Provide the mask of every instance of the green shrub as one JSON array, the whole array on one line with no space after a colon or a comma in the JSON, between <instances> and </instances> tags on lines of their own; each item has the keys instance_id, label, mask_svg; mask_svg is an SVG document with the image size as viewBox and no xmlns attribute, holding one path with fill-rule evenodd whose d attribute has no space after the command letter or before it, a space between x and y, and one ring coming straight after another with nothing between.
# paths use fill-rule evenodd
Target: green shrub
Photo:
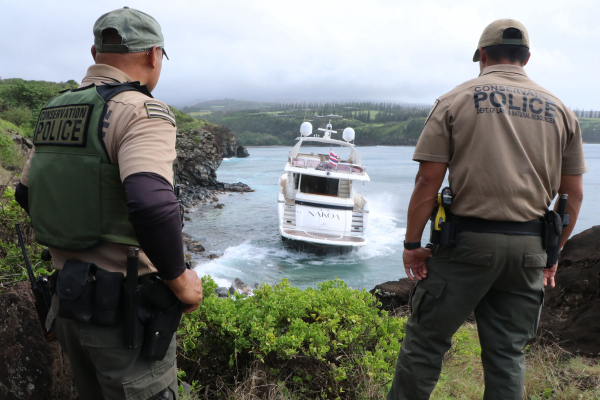
<instances>
[{"instance_id":1,"label":"green shrub","mask_svg":"<svg viewBox=\"0 0 600 400\"><path fill-rule=\"evenodd\" d=\"M32 116L32 112L29 108L24 106L19 106L21 107L16 107L10 108L0 114L0 118L1 118L14 124L19 126L27 124L31 120Z\"/></svg>"},{"instance_id":2,"label":"green shrub","mask_svg":"<svg viewBox=\"0 0 600 400\"><path fill-rule=\"evenodd\" d=\"M169 106L170 109L173 113L175 117L178 131L183 131L196 130L200 129L205 126L207 122L201 119L195 118L182 112L178 110L173 107Z\"/></svg>"},{"instance_id":3,"label":"green shrub","mask_svg":"<svg viewBox=\"0 0 600 400\"><path fill-rule=\"evenodd\" d=\"M35 242L30 220L26 213L14 199L14 191L8 187L3 187L4 190L0 199L0 282L4 283L14 281L18 281L28 279L20 247L18 243L15 227L15 223L20 223L28 254L34 271L38 274L47 274L51 272L51 263L40 260L41 254L43 247Z\"/></svg>"},{"instance_id":4,"label":"green shrub","mask_svg":"<svg viewBox=\"0 0 600 400\"><path fill-rule=\"evenodd\" d=\"M203 277L205 298L198 310L185 316L179 332L180 366L191 380L197 380L201 386L218 378L231 384L244 376L254 363L260 362L274 379L284 381L287 388L293 392L311 397L332 398L352 398L357 391L364 391L365 384L383 389L391 382L396 359L404 333L404 319L392 318L378 310L375 298L365 290L354 290L338 279L319 284L317 289L309 288L302 290L290 286L286 279L274 286L264 284L257 289L252 297L219 299L214 293L216 285L209 276Z\"/></svg>"}]
</instances>

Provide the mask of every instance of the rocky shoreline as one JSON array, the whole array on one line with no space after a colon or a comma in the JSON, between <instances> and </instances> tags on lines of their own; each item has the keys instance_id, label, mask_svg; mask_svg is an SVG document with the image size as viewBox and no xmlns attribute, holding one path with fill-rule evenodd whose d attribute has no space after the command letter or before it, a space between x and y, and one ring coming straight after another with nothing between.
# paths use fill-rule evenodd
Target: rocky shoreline
<instances>
[{"instance_id":1,"label":"rocky shoreline","mask_svg":"<svg viewBox=\"0 0 600 400\"><path fill-rule=\"evenodd\" d=\"M249 157L247 149L241 146L236 146L235 138L232 132L226 127L215 125L208 125L199 130L178 131L176 141L177 159L175 163L175 180L181 189L180 200L186 209L200 203L207 203L227 192L234 192L241 193L254 191L248 185L241 183L228 184L217 181L217 171L224 158L239 157Z\"/></svg>"}]
</instances>

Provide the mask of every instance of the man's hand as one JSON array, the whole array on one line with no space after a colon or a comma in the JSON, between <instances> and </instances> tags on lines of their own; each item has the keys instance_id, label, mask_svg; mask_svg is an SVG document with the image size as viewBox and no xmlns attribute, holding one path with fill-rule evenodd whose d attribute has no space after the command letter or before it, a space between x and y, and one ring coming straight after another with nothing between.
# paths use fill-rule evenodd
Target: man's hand
<instances>
[{"instance_id":1,"label":"man's hand","mask_svg":"<svg viewBox=\"0 0 600 400\"><path fill-rule=\"evenodd\" d=\"M411 250L404 250L403 256L403 260L406 273L408 277L412 280L416 279L421 280L426 278L427 274L426 260L432 256L432 251L427 248L422 247L417 249Z\"/></svg>"},{"instance_id":2,"label":"man's hand","mask_svg":"<svg viewBox=\"0 0 600 400\"><path fill-rule=\"evenodd\" d=\"M186 269L185 272L175 279L166 281L167 285L173 292L179 300L183 302L186 306L183 311L185 314L196 310L203 297L202 281L194 271Z\"/></svg>"},{"instance_id":3,"label":"man's hand","mask_svg":"<svg viewBox=\"0 0 600 400\"><path fill-rule=\"evenodd\" d=\"M555 280L554 278L557 270L558 262L551 268L544 268L543 271L543 282L544 286L546 286L550 283L550 287L554 288L555 286Z\"/></svg>"}]
</instances>

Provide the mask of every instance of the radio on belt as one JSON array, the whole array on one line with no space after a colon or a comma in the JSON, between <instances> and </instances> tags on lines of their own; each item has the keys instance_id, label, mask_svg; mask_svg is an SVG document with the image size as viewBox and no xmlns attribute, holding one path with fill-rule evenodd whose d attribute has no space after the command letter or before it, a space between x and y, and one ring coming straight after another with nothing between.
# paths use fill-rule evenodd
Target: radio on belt
<instances>
[{"instance_id":1,"label":"radio on belt","mask_svg":"<svg viewBox=\"0 0 600 400\"><path fill-rule=\"evenodd\" d=\"M447 217L453 198L453 193L450 187L445 187L437 196L437 202L430 219L431 223L431 231L430 242L434 244L449 245L456 245L456 223L447 221Z\"/></svg>"}]
</instances>

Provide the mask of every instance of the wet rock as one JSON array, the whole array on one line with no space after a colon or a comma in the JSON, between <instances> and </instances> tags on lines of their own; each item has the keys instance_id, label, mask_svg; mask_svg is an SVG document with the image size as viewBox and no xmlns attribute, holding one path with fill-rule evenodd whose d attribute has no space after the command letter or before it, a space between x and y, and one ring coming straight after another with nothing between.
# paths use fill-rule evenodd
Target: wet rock
<instances>
[{"instance_id":1,"label":"wet rock","mask_svg":"<svg viewBox=\"0 0 600 400\"><path fill-rule=\"evenodd\" d=\"M219 287L215 289L215 293L217 294L219 298L224 298L228 297L228 289L225 287Z\"/></svg>"},{"instance_id":2,"label":"wet rock","mask_svg":"<svg viewBox=\"0 0 600 400\"><path fill-rule=\"evenodd\" d=\"M413 281L408 278L404 278L394 281L389 281L378 285L369 292L374 294L378 301L382 304L381 308L389 312L393 312L399 309L403 311L408 311L411 295L417 281Z\"/></svg>"},{"instance_id":3,"label":"wet rock","mask_svg":"<svg viewBox=\"0 0 600 400\"><path fill-rule=\"evenodd\" d=\"M240 182L236 183L220 183L219 189L220 188L226 191L233 192L241 193L248 192L254 192L254 189L243 183Z\"/></svg>"},{"instance_id":4,"label":"wet rock","mask_svg":"<svg viewBox=\"0 0 600 400\"><path fill-rule=\"evenodd\" d=\"M252 289L239 278L236 277L232 283L232 286L230 290L233 289L239 293L247 295L252 293Z\"/></svg>"},{"instance_id":5,"label":"wet rock","mask_svg":"<svg viewBox=\"0 0 600 400\"><path fill-rule=\"evenodd\" d=\"M219 255L214 253L209 255L208 254L208 258L212 260L220 258L219 257Z\"/></svg>"},{"instance_id":6,"label":"wet rock","mask_svg":"<svg viewBox=\"0 0 600 400\"><path fill-rule=\"evenodd\" d=\"M214 208L217 209L223 209L224 205L225 204L218 203L220 204L215 205Z\"/></svg>"},{"instance_id":7,"label":"wet rock","mask_svg":"<svg viewBox=\"0 0 600 400\"><path fill-rule=\"evenodd\" d=\"M188 251L195 253L205 252L205 249L200 242L193 242L188 245Z\"/></svg>"},{"instance_id":8,"label":"wet rock","mask_svg":"<svg viewBox=\"0 0 600 400\"><path fill-rule=\"evenodd\" d=\"M539 334L558 342L561 347L569 352L596 357L600 356L600 247L597 240L600 235L600 226L595 226L574 236L566 243L560 255L558 268L555 278L556 284L555 288L546 287L544 305L541 313Z\"/></svg>"},{"instance_id":9,"label":"wet rock","mask_svg":"<svg viewBox=\"0 0 600 400\"><path fill-rule=\"evenodd\" d=\"M238 146L237 149L237 157L240 158L244 158L249 156L249 154L245 146Z\"/></svg>"},{"instance_id":10,"label":"wet rock","mask_svg":"<svg viewBox=\"0 0 600 400\"><path fill-rule=\"evenodd\" d=\"M73 383L72 373L68 359L62 352L58 342L45 343L35 309L33 296L28 282L22 282L13 286L12 284L0 286L0 398L8 400L27 399L48 399L53 400L64 399L69 400L77 398L76 390Z\"/></svg>"},{"instance_id":11,"label":"wet rock","mask_svg":"<svg viewBox=\"0 0 600 400\"><path fill-rule=\"evenodd\" d=\"M184 245L187 250L188 251L194 253L200 253L205 251L205 249L200 242L196 241L193 237L186 233L182 233L183 239L183 241ZM184 257L189 255L189 260L191 260L191 255L187 254L184 254ZM188 261L187 258L186 261Z\"/></svg>"}]
</instances>

